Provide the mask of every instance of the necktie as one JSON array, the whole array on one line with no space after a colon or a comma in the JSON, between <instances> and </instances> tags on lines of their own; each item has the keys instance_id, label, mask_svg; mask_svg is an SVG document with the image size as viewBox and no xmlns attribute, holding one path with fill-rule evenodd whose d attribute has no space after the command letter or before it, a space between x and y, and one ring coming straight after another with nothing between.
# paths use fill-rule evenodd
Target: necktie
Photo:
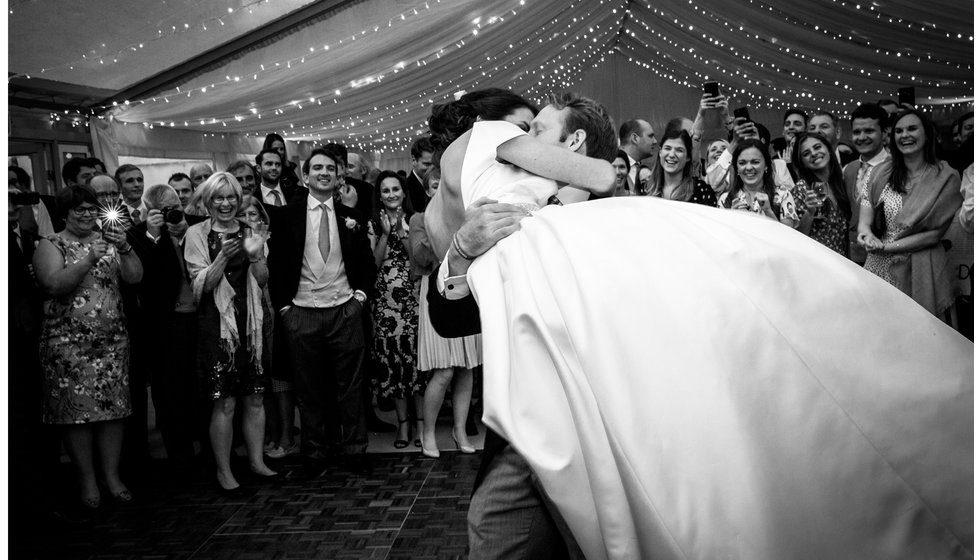
<instances>
[{"instance_id":1,"label":"necktie","mask_svg":"<svg viewBox=\"0 0 980 560\"><path fill-rule=\"evenodd\" d=\"M330 244L330 229L329 225L330 217L327 205L323 202L320 206L322 212L320 221L319 230L318 248L325 263L329 254Z\"/></svg>"},{"instance_id":2,"label":"necktie","mask_svg":"<svg viewBox=\"0 0 980 560\"><path fill-rule=\"evenodd\" d=\"M274 199L273 205L277 207L283 206L282 205L282 199L278 191L274 190L270 190L271 194L273 195Z\"/></svg>"},{"instance_id":3,"label":"necktie","mask_svg":"<svg viewBox=\"0 0 980 560\"><path fill-rule=\"evenodd\" d=\"M133 225L138 225L142 221L140 212L138 208L131 209L131 218Z\"/></svg>"},{"instance_id":4,"label":"necktie","mask_svg":"<svg viewBox=\"0 0 980 560\"><path fill-rule=\"evenodd\" d=\"M639 177L639 170L640 166L639 162L634 163L635 170L632 175L633 179L633 188L631 194L638 195L643 194L642 191L643 187L640 182Z\"/></svg>"}]
</instances>

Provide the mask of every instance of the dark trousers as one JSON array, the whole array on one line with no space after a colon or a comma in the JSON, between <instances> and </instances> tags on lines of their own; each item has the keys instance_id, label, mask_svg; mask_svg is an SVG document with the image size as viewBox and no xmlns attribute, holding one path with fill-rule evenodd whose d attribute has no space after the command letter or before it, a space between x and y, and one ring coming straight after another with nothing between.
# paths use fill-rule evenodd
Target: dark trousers
<instances>
[{"instance_id":1,"label":"dark trousers","mask_svg":"<svg viewBox=\"0 0 980 560\"><path fill-rule=\"evenodd\" d=\"M286 331L293 376L295 396L299 410L302 429L301 453L307 459L322 460L337 452L352 454L365 452L367 447L367 433L362 392L365 345L362 318L363 308L361 303L353 298L344 304L330 308L306 308L291 306L283 316L283 325Z\"/></svg>"},{"instance_id":2,"label":"dark trousers","mask_svg":"<svg viewBox=\"0 0 980 560\"><path fill-rule=\"evenodd\" d=\"M129 383L132 414L124 420L124 436L120 467L124 472L124 476L137 481L142 481L146 475L145 469L150 458L148 439L148 399L147 390L151 356L147 343L146 331L140 319L132 319L129 324L130 352Z\"/></svg>"},{"instance_id":3,"label":"dark trousers","mask_svg":"<svg viewBox=\"0 0 980 560\"><path fill-rule=\"evenodd\" d=\"M160 330L154 358L151 381L153 401L156 415L156 422L161 434L168 458L174 466L189 467L194 455L194 440L207 440L206 424L202 424L201 397L196 372L197 313L173 313Z\"/></svg>"}]
</instances>

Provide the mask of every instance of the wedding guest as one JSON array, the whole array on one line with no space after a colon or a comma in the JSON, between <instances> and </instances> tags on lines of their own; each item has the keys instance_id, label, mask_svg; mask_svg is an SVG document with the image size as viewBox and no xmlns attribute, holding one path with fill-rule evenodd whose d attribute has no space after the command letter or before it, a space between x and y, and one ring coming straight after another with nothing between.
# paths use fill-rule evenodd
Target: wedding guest
<instances>
[{"instance_id":1,"label":"wedding guest","mask_svg":"<svg viewBox=\"0 0 980 560\"><path fill-rule=\"evenodd\" d=\"M692 149L693 149L691 136L684 129L667 131L660 141L658 159L650 183L649 195L658 197L713 206L717 205L717 199L711 187L693 173Z\"/></svg>"},{"instance_id":2,"label":"wedding guest","mask_svg":"<svg viewBox=\"0 0 980 560\"><path fill-rule=\"evenodd\" d=\"M832 144L823 136L812 132L797 136L793 146L792 160L800 175L795 194L804 194L804 199L796 201L797 207L802 210L798 230L845 257L848 256L848 233L851 210L843 179L843 174L839 163L833 155Z\"/></svg>"},{"instance_id":3,"label":"wedding guest","mask_svg":"<svg viewBox=\"0 0 980 560\"><path fill-rule=\"evenodd\" d=\"M906 109L897 114L889 146L892 156L890 165L883 165L876 169L863 194L858 229L858 241L869 252L864 267L900 289L933 314L942 317L953 301L952 284L945 268L945 251L940 241L963 202L958 174L945 162L938 159L936 152L936 132L928 118L917 110Z\"/></svg>"},{"instance_id":4,"label":"wedding guest","mask_svg":"<svg viewBox=\"0 0 980 560\"><path fill-rule=\"evenodd\" d=\"M215 460L218 491L226 495L237 495L240 486L230 464L234 416L237 400L241 397L244 407L243 430L250 469L257 476L272 480L278 475L263 462L263 441L265 423L263 397L269 382L262 360L264 349L262 290L268 279L269 271L266 263L265 242L268 232L260 227L252 228L237 219L242 199L241 187L231 173L221 172L211 176L200 188L203 204L209 208L211 218L187 229L184 256L198 309L198 373L207 393L213 401L210 430L210 438Z\"/></svg>"},{"instance_id":5,"label":"wedding guest","mask_svg":"<svg viewBox=\"0 0 980 560\"><path fill-rule=\"evenodd\" d=\"M416 366L416 349L418 322L418 296L410 273L409 258L408 222L413 212L403 179L393 172L385 171L379 175L376 183L374 200L375 208L372 220L374 258L378 271L376 285L379 296L373 303L374 335L372 350L373 357L382 368L382 375L377 388L379 398L393 398L398 422L394 447L400 449L409 446L409 434L408 397L416 399L416 410L422 410L422 386Z\"/></svg>"},{"instance_id":6,"label":"wedding guest","mask_svg":"<svg viewBox=\"0 0 980 560\"><path fill-rule=\"evenodd\" d=\"M719 196L718 207L754 212L796 228L800 222L792 189L776 185L772 175L773 164L766 145L757 139L746 139L735 145L732 157L735 164L732 170L731 189Z\"/></svg>"},{"instance_id":7,"label":"wedding guest","mask_svg":"<svg viewBox=\"0 0 980 560\"><path fill-rule=\"evenodd\" d=\"M66 224L64 229L39 243L33 261L38 283L50 300L46 302L40 341L41 366L44 374L43 422L61 426L65 446L76 473L81 504L88 508L98 508L101 503L100 483L104 485L115 502L129 502L134 498L119 476L119 463L123 439L123 419L131 414L128 368L129 343L119 287L120 282L139 283L143 273L141 264L120 228L107 227L101 234L97 231L100 209L95 193L87 185L64 188L56 197L59 216ZM96 453L100 471L96 475Z\"/></svg>"}]
</instances>

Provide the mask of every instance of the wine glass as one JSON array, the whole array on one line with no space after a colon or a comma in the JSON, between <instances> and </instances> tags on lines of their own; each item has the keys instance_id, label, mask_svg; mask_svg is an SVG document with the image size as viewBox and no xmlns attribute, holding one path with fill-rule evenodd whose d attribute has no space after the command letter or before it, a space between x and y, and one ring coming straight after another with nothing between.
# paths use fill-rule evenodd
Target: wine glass
<instances>
[{"instance_id":1,"label":"wine glass","mask_svg":"<svg viewBox=\"0 0 980 560\"><path fill-rule=\"evenodd\" d=\"M819 205L814 216L814 219L824 219L824 208L827 197L827 187L826 182L818 181L811 184L810 191L814 196L816 198Z\"/></svg>"}]
</instances>

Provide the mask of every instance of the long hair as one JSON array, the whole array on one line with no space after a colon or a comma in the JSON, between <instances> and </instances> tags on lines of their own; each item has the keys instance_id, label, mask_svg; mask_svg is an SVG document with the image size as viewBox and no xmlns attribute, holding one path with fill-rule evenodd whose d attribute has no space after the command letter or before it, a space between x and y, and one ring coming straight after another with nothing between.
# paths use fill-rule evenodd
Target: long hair
<instances>
[{"instance_id":1,"label":"long hair","mask_svg":"<svg viewBox=\"0 0 980 560\"><path fill-rule=\"evenodd\" d=\"M238 212L242 213L249 208L254 207L259 214L261 222L266 225L269 225L270 219L261 201L256 196L250 195L243 195Z\"/></svg>"},{"instance_id":2,"label":"long hair","mask_svg":"<svg viewBox=\"0 0 980 560\"><path fill-rule=\"evenodd\" d=\"M273 142L277 141L282 142L283 146L283 154L282 152L283 165L285 166L288 159L287 146L285 141L282 136L276 133L268 133L265 138L262 148L262 150L273 150L272 146Z\"/></svg>"},{"instance_id":3,"label":"long hair","mask_svg":"<svg viewBox=\"0 0 980 560\"><path fill-rule=\"evenodd\" d=\"M477 118L485 120L499 120L519 108L526 108L536 115L539 109L529 101L510 91L498 88L489 88L465 94L458 100L435 105L429 118L430 140L436 153L441 153L457 138L471 128Z\"/></svg>"},{"instance_id":4,"label":"long hair","mask_svg":"<svg viewBox=\"0 0 980 560\"><path fill-rule=\"evenodd\" d=\"M759 140L753 138L741 140L737 143L732 155L730 186L724 205L727 208L731 208L732 203L737 194L744 190L744 184L737 171L737 163L739 155L744 151L751 148L757 148L763 156L766 167L763 177L763 191L768 197L775 214L779 217L781 211L774 205L775 195L775 186L772 163L767 146Z\"/></svg>"},{"instance_id":5,"label":"long hair","mask_svg":"<svg viewBox=\"0 0 980 560\"><path fill-rule=\"evenodd\" d=\"M387 170L381 172L376 179L374 186L372 200L372 213L371 220L376 234L380 235L382 231L381 224L381 216L384 211L384 206L381 200L381 185L384 180L389 178L393 178L397 180L401 186L403 194L402 209L406 220L410 219L414 211L406 187L406 179L394 171Z\"/></svg>"},{"instance_id":6,"label":"long hair","mask_svg":"<svg viewBox=\"0 0 980 560\"><path fill-rule=\"evenodd\" d=\"M797 169L801 179L810 185L820 181L815 172L808 168L802 158L802 145L805 140L812 139L818 140L824 147L828 155L828 167L829 175L828 180L836 205L849 222L851 218L851 207L846 192L841 166L829 141L821 134L809 132L797 138L794 144L791 160Z\"/></svg>"},{"instance_id":7,"label":"long hair","mask_svg":"<svg viewBox=\"0 0 980 560\"><path fill-rule=\"evenodd\" d=\"M923 151L923 159L928 166L938 167L939 161L937 154L937 133L932 121L921 112L914 109L906 109L899 112L892 121L893 130L889 142L889 148L892 156L891 160L892 164L890 177L889 181L893 190L900 194L905 194L910 177L903 155L898 149L897 140L894 128L902 118L908 115L915 115L919 120L925 136Z\"/></svg>"},{"instance_id":8,"label":"long hair","mask_svg":"<svg viewBox=\"0 0 980 560\"><path fill-rule=\"evenodd\" d=\"M667 131L661 138L659 148L662 153L666 140L681 139L687 153L687 161L682 171L682 180L680 185L671 195L670 199L674 200L689 201L693 194L694 180L692 176L693 144L691 137L683 128L675 128ZM658 154L654 166L650 185L648 189L650 196L662 197L666 181L665 173Z\"/></svg>"}]
</instances>

